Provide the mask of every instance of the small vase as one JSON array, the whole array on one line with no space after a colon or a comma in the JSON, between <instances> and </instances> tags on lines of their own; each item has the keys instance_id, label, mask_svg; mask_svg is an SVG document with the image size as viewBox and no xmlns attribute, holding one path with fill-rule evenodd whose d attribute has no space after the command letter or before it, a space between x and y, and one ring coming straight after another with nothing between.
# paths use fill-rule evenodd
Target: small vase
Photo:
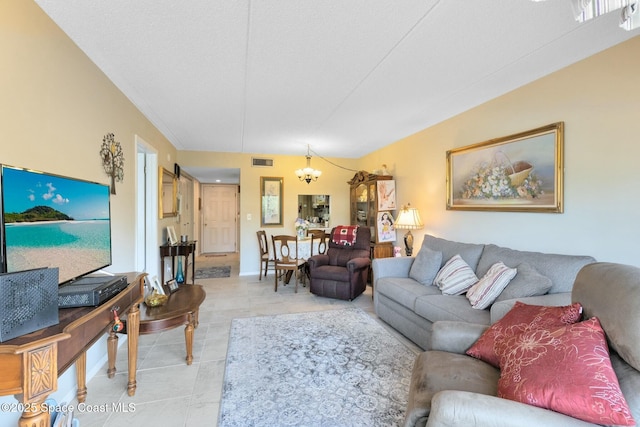
<instances>
[{"instance_id":1,"label":"small vase","mask_svg":"<svg viewBox=\"0 0 640 427\"><path fill-rule=\"evenodd\" d=\"M182 261L182 257L178 257L178 262L177 266L175 279L178 284L183 284L185 280L183 270Z\"/></svg>"},{"instance_id":2,"label":"small vase","mask_svg":"<svg viewBox=\"0 0 640 427\"><path fill-rule=\"evenodd\" d=\"M298 239L302 239L306 236L305 235L306 230L301 228L297 230L297 235Z\"/></svg>"}]
</instances>

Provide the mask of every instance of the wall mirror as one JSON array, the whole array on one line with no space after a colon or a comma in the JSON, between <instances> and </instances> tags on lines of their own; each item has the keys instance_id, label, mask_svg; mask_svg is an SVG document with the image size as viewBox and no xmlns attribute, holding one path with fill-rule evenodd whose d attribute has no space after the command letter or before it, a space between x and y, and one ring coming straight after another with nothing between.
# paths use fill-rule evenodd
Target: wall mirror
<instances>
[{"instance_id":1,"label":"wall mirror","mask_svg":"<svg viewBox=\"0 0 640 427\"><path fill-rule=\"evenodd\" d=\"M161 167L159 169L159 218L173 217L177 215L177 181L173 173Z\"/></svg>"},{"instance_id":2,"label":"wall mirror","mask_svg":"<svg viewBox=\"0 0 640 427\"><path fill-rule=\"evenodd\" d=\"M330 221L330 195L298 195L298 217L308 220L310 224L310 228L328 228Z\"/></svg>"}]
</instances>

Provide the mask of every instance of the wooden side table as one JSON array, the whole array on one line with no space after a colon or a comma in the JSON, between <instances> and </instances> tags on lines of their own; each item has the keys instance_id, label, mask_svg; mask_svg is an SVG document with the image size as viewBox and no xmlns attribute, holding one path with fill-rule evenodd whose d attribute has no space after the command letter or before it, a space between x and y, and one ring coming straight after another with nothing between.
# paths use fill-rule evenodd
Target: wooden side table
<instances>
[{"instance_id":1,"label":"wooden side table","mask_svg":"<svg viewBox=\"0 0 640 427\"><path fill-rule=\"evenodd\" d=\"M140 311L139 334L148 334L165 331L185 324L186 359L187 365L191 365L193 360L193 340L194 330L198 325L198 314L199 308L207 295L201 285L196 285L184 284L179 287L179 290L171 294L165 305L158 307L149 307L144 303L140 305Z\"/></svg>"},{"instance_id":2,"label":"wooden side table","mask_svg":"<svg viewBox=\"0 0 640 427\"><path fill-rule=\"evenodd\" d=\"M84 402L87 394L86 379L86 350L109 330L108 349L108 362L110 368L115 366L116 338L112 332L114 307L119 307L121 316L126 316L130 334L128 344L128 376L127 391L129 396L134 396L136 388L136 382L139 306L144 294L143 279L146 273L126 273L128 286L113 298L97 307L64 308L59 310L60 323L13 339L0 344L0 395L15 395L16 399L26 407L18 423L19 427L50 426L50 415L42 404L50 394L56 390L58 377L72 365L76 365L77 396L78 402ZM113 377L114 370L108 374Z\"/></svg>"},{"instance_id":3,"label":"wooden side table","mask_svg":"<svg viewBox=\"0 0 640 427\"><path fill-rule=\"evenodd\" d=\"M159 247L161 266L161 284L165 285L165 279L164 275L165 269L165 261L166 257L171 257L172 272L173 272L175 278L175 256L185 256L185 272L185 283L188 283L188 265L190 255L191 257L192 279L192 284L195 284L195 263L196 245L197 241L189 241L187 242L181 242L173 245L166 244Z\"/></svg>"}]
</instances>

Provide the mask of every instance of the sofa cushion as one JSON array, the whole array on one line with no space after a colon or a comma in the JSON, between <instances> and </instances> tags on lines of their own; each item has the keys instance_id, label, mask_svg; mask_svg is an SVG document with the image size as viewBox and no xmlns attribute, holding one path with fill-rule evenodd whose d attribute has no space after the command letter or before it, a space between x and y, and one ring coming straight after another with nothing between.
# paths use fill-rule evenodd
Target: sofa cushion
<instances>
[{"instance_id":1,"label":"sofa cushion","mask_svg":"<svg viewBox=\"0 0 640 427\"><path fill-rule=\"evenodd\" d=\"M443 294L452 295L459 295L463 293L478 281L478 279L469 265L464 261L460 255L455 255L445 263L445 264L438 272L434 280L434 284L441 290Z\"/></svg>"},{"instance_id":2,"label":"sofa cushion","mask_svg":"<svg viewBox=\"0 0 640 427\"><path fill-rule=\"evenodd\" d=\"M433 250L423 246L417 254L409 272L409 277L419 282L424 285L431 285L442 264L442 252Z\"/></svg>"},{"instance_id":3,"label":"sofa cushion","mask_svg":"<svg viewBox=\"0 0 640 427\"><path fill-rule=\"evenodd\" d=\"M514 277L496 299L496 302L512 299L543 295L547 293L552 286L552 280L540 273L528 263L524 262L517 265L517 273Z\"/></svg>"},{"instance_id":4,"label":"sofa cushion","mask_svg":"<svg viewBox=\"0 0 640 427\"><path fill-rule=\"evenodd\" d=\"M474 244L457 242L435 237L426 233L421 247L427 247L435 251L442 252L442 264L458 253L473 270L476 271L479 259L483 251L484 245L480 244Z\"/></svg>"},{"instance_id":5,"label":"sofa cushion","mask_svg":"<svg viewBox=\"0 0 640 427\"><path fill-rule=\"evenodd\" d=\"M554 328L531 330L527 333L502 340L499 345L501 375L498 384L498 396L509 399L556 411L591 423L629 426L635 423L611 365L605 335L597 318L594 317L586 321Z\"/></svg>"},{"instance_id":6,"label":"sofa cushion","mask_svg":"<svg viewBox=\"0 0 640 427\"><path fill-rule=\"evenodd\" d=\"M350 274L349 270L343 267L330 265L324 265L313 269L311 273L313 279L318 279L331 280L341 282L349 282L350 278Z\"/></svg>"},{"instance_id":7,"label":"sofa cushion","mask_svg":"<svg viewBox=\"0 0 640 427\"><path fill-rule=\"evenodd\" d=\"M432 322L444 320L451 321L461 321L485 325L489 325L490 321L490 314L489 310L477 310L472 308L467 298L463 295L453 296L455 295L424 295L416 299L415 304L415 313Z\"/></svg>"},{"instance_id":8,"label":"sofa cushion","mask_svg":"<svg viewBox=\"0 0 640 427\"><path fill-rule=\"evenodd\" d=\"M595 262L595 258L588 256L583 256L563 255L521 251L497 246L492 244L485 245L475 273L481 278L489 269L495 263L501 261L510 267L517 267L518 264L525 262L534 267L538 272L552 280L552 286L549 293L566 292L571 292L575 278L578 272L584 265Z\"/></svg>"},{"instance_id":9,"label":"sofa cushion","mask_svg":"<svg viewBox=\"0 0 640 427\"><path fill-rule=\"evenodd\" d=\"M568 306L556 307L529 305L518 301L510 311L497 322L490 326L466 353L498 368L500 359L497 348L500 342L513 336L535 330L575 323L581 319L582 306L578 302Z\"/></svg>"},{"instance_id":10,"label":"sofa cushion","mask_svg":"<svg viewBox=\"0 0 640 427\"><path fill-rule=\"evenodd\" d=\"M413 311L415 306L415 301L419 296L434 294L440 295L441 294L438 288L433 286L425 286L409 278L382 278L376 281L376 292L392 300Z\"/></svg>"},{"instance_id":11,"label":"sofa cushion","mask_svg":"<svg viewBox=\"0 0 640 427\"><path fill-rule=\"evenodd\" d=\"M636 370L628 364L616 353L611 348L610 358L612 366L615 372L622 391L629 406L634 419L640 420L640 393L638 393L638 388L640 384L640 372Z\"/></svg>"},{"instance_id":12,"label":"sofa cushion","mask_svg":"<svg viewBox=\"0 0 640 427\"><path fill-rule=\"evenodd\" d=\"M590 265L583 268L578 275L572 293L572 301L578 301L584 306L585 316L590 317L598 317L605 331L610 343L611 348L619 354L623 359L640 372L640 267L603 262Z\"/></svg>"},{"instance_id":13,"label":"sofa cushion","mask_svg":"<svg viewBox=\"0 0 640 427\"><path fill-rule=\"evenodd\" d=\"M493 303L503 290L516 275L517 269L506 267L501 261L492 266L486 274L474 285L467 291L466 296L474 309L485 309Z\"/></svg>"},{"instance_id":14,"label":"sofa cushion","mask_svg":"<svg viewBox=\"0 0 640 427\"><path fill-rule=\"evenodd\" d=\"M463 355L439 351L427 351L418 355L415 362L411 380L410 391L405 418L405 425L418 425L419 420L426 420L430 412L432 399L435 394L444 390L454 390L469 391L487 395L496 395L499 376L499 371L490 365L476 359Z\"/></svg>"}]
</instances>

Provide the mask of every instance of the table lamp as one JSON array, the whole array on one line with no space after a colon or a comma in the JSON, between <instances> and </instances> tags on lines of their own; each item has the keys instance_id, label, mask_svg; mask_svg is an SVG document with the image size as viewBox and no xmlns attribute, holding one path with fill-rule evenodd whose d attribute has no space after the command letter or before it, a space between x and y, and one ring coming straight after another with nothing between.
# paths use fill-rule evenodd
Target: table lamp
<instances>
[{"instance_id":1,"label":"table lamp","mask_svg":"<svg viewBox=\"0 0 640 427\"><path fill-rule=\"evenodd\" d=\"M423 228L423 224L417 209L410 207L410 203L407 206L402 207L395 223L395 228L408 230L404 237L406 255L411 257L413 249L413 236L410 231Z\"/></svg>"}]
</instances>

